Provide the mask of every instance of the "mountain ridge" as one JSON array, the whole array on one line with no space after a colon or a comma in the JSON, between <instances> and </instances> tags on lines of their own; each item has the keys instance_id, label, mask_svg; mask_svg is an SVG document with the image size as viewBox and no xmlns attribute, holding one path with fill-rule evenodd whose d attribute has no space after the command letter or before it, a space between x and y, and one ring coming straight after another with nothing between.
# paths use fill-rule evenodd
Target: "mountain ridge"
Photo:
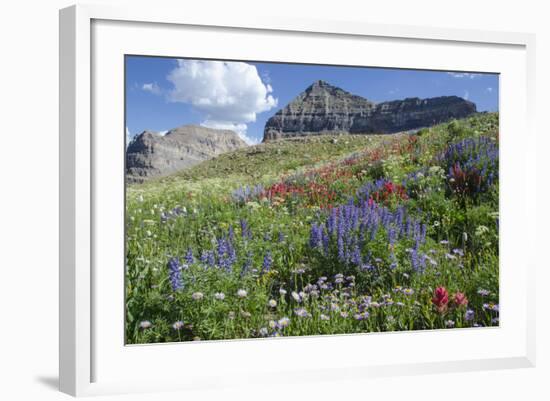
<instances>
[{"instance_id":1,"label":"mountain ridge","mask_svg":"<svg viewBox=\"0 0 550 401\"><path fill-rule=\"evenodd\" d=\"M313 135L324 133L353 133L357 134L384 133L393 133L433 125L456 118L464 118L476 112L476 104L457 96L444 96L422 99L416 97L376 103L358 95L353 94L322 80L318 80L313 83L267 121L264 130L264 141L296 136Z\"/></svg>"},{"instance_id":2,"label":"mountain ridge","mask_svg":"<svg viewBox=\"0 0 550 401\"><path fill-rule=\"evenodd\" d=\"M246 142L233 131L208 128L196 125L184 125L170 130L164 135L148 130L144 131L133 139L128 145L126 152L126 177L129 182L142 182L148 178L168 175L179 170L191 167L203 161L217 156L223 153L247 146Z\"/></svg>"}]
</instances>

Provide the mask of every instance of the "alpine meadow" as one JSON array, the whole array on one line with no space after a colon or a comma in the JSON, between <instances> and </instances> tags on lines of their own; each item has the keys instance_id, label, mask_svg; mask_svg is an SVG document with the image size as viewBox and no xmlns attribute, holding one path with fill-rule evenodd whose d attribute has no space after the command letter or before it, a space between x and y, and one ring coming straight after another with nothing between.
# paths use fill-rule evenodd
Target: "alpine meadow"
<instances>
[{"instance_id":1,"label":"alpine meadow","mask_svg":"<svg viewBox=\"0 0 550 401\"><path fill-rule=\"evenodd\" d=\"M498 95L484 80L499 78L477 74L356 68L345 77L375 76L371 91L386 81L403 91L408 88L419 96L379 91L367 100L368 90L339 79L343 67L168 59L148 61L166 64L166 70L157 69L150 79L141 78L152 70L147 66L127 78L127 125L143 133L129 137L126 150L126 343L134 344L440 329L479 328L499 326L499 109L479 105L487 99L498 103ZM431 73L425 84L441 79L433 94L407 84ZM148 110L157 115L156 106L174 113L145 121ZM132 68L136 60L126 60L126 69ZM448 90L437 89L448 83Z\"/></svg>"}]
</instances>

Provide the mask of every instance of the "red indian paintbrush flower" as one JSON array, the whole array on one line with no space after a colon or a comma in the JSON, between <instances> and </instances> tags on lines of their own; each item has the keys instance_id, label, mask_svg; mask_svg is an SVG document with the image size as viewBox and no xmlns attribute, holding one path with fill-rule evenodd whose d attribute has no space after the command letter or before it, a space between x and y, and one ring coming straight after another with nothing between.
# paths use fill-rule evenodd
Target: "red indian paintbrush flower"
<instances>
[{"instance_id":1,"label":"red indian paintbrush flower","mask_svg":"<svg viewBox=\"0 0 550 401\"><path fill-rule=\"evenodd\" d=\"M458 293L455 293L453 300L456 305L459 306L467 306L468 304L468 300L465 294L460 292L456 292Z\"/></svg>"},{"instance_id":2,"label":"red indian paintbrush flower","mask_svg":"<svg viewBox=\"0 0 550 401\"><path fill-rule=\"evenodd\" d=\"M434 297L432 298L432 302L436 307L438 311L438 312L442 313L446 311L448 306L449 299L449 295L445 287L437 287L434 293Z\"/></svg>"}]
</instances>

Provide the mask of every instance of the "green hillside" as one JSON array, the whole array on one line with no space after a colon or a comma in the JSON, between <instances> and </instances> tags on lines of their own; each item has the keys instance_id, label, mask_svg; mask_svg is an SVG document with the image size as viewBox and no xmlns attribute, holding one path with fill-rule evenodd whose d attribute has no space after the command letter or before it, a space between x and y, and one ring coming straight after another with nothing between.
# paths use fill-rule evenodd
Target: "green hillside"
<instances>
[{"instance_id":1,"label":"green hillside","mask_svg":"<svg viewBox=\"0 0 550 401\"><path fill-rule=\"evenodd\" d=\"M130 343L236 338L498 325L498 114L479 114L473 117L420 130L417 134L315 136L269 142L225 154L168 177L127 186L127 338Z\"/></svg>"}]
</instances>

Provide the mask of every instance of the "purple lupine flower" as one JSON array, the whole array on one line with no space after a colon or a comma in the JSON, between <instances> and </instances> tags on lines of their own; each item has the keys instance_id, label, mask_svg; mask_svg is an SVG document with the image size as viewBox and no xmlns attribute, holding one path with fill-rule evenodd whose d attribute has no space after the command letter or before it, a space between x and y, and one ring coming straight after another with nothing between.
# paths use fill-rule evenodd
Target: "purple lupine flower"
<instances>
[{"instance_id":1,"label":"purple lupine flower","mask_svg":"<svg viewBox=\"0 0 550 401\"><path fill-rule=\"evenodd\" d=\"M247 239L251 238L251 233L248 226L248 222L244 219L241 219L240 221L241 231L241 235L243 239Z\"/></svg>"},{"instance_id":2,"label":"purple lupine flower","mask_svg":"<svg viewBox=\"0 0 550 401\"><path fill-rule=\"evenodd\" d=\"M417 251L425 241L425 235L426 227L418 220L406 215L405 207L400 206L396 212L391 212L388 208L380 206L374 203L369 204L368 199L360 199L357 205L352 200L346 204L333 208L327 216L324 224L315 222L310 227L310 247L317 248L322 244L325 256L330 256L331 249L335 250L335 257L343 264L350 266L356 266L371 265L360 260L362 251L366 248L369 242L376 240L379 231L385 231L387 240L390 246L394 244L402 237L408 238L414 241ZM377 181L366 186L363 191L359 191L360 196L376 186L383 185L384 181ZM391 268L397 268L397 262L394 254L390 260ZM426 258L420 257L418 261L421 267L425 266ZM332 241L333 247L329 246Z\"/></svg>"},{"instance_id":3,"label":"purple lupine flower","mask_svg":"<svg viewBox=\"0 0 550 401\"><path fill-rule=\"evenodd\" d=\"M330 239L329 235L324 231L326 230L322 230L322 240L323 250L326 256L328 254L329 248L329 243Z\"/></svg>"},{"instance_id":4,"label":"purple lupine flower","mask_svg":"<svg viewBox=\"0 0 550 401\"><path fill-rule=\"evenodd\" d=\"M209 252L205 250L204 249L201 253L200 258L201 263L205 264L205 266L208 262Z\"/></svg>"},{"instance_id":5,"label":"purple lupine flower","mask_svg":"<svg viewBox=\"0 0 550 401\"><path fill-rule=\"evenodd\" d=\"M237 258L235 249L232 243L230 242L229 243L228 250L227 252L227 256L231 267L234 264Z\"/></svg>"},{"instance_id":6,"label":"purple lupine flower","mask_svg":"<svg viewBox=\"0 0 550 401\"><path fill-rule=\"evenodd\" d=\"M359 246L356 245L353 250L351 256L351 263L355 265L356 266L360 266L362 263L362 258Z\"/></svg>"},{"instance_id":7,"label":"purple lupine flower","mask_svg":"<svg viewBox=\"0 0 550 401\"><path fill-rule=\"evenodd\" d=\"M420 260L421 258L418 253L416 248L413 248L410 253L411 265L414 271L419 272L421 268L421 264Z\"/></svg>"},{"instance_id":8,"label":"purple lupine flower","mask_svg":"<svg viewBox=\"0 0 550 401\"><path fill-rule=\"evenodd\" d=\"M170 283L173 291L180 291L183 287L183 282L181 274L182 267L181 266L178 258L170 258L168 262L169 278Z\"/></svg>"},{"instance_id":9,"label":"purple lupine flower","mask_svg":"<svg viewBox=\"0 0 550 401\"><path fill-rule=\"evenodd\" d=\"M270 251L267 251L264 257L262 268L262 272L267 273L265 272L269 272L272 266L273 260Z\"/></svg>"},{"instance_id":10,"label":"purple lupine flower","mask_svg":"<svg viewBox=\"0 0 550 401\"><path fill-rule=\"evenodd\" d=\"M244 264L243 265L240 275L241 278L245 276L246 274L250 272L252 265L252 259L251 254L249 254Z\"/></svg>"},{"instance_id":11,"label":"purple lupine flower","mask_svg":"<svg viewBox=\"0 0 550 401\"><path fill-rule=\"evenodd\" d=\"M236 260L236 253L232 243L228 238L221 238L217 240L216 256L217 254L217 266L222 269L228 272L232 272L232 267ZM215 259L213 260L209 260L209 264L213 261L215 264Z\"/></svg>"},{"instance_id":12,"label":"purple lupine flower","mask_svg":"<svg viewBox=\"0 0 550 401\"><path fill-rule=\"evenodd\" d=\"M192 249L189 247L187 251L185 256L185 260L188 265L192 265L194 263L194 259Z\"/></svg>"},{"instance_id":13,"label":"purple lupine flower","mask_svg":"<svg viewBox=\"0 0 550 401\"><path fill-rule=\"evenodd\" d=\"M344 241L342 236L338 236L337 242L338 250L338 257L340 261L344 262L345 260L345 256Z\"/></svg>"},{"instance_id":14,"label":"purple lupine flower","mask_svg":"<svg viewBox=\"0 0 550 401\"><path fill-rule=\"evenodd\" d=\"M207 253L207 263L210 267L214 267L216 264L216 262L214 252L210 251L208 252Z\"/></svg>"},{"instance_id":15,"label":"purple lupine flower","mask_svg":"<svg viewBox=\"0 0 550 401\"><path fill-rule=\"evenodd\" d=\"M320 226L315 223L313 223L311 227L310 234L310 239L309 244L312 249L316 249L321 246L322 242L322 230L321 226Z\"/></svg>"},{"instance_id":16,"label":"purple lupine flower","mask_svg":"<svg viewBox=\"0 0 550 401\"><path fill-rule=\"evenodd\" d=\"M235 201L239 203L245 203L247 200L247 196L246 189L242 187L239 187L232 192L232 196L234 200Z\"/></svg>"},{"instance_id":17,"label":"purple lupine flower","mask_svg":"<svg viewBox=\"0 0 550 401\"><path fill-rule=\"evenodd\" d=\"M223 238L221 238L217 240L217 255L220 256L224 255L227 251L228 246L227 241Z\"/></svg>"},{"instance_id":18,"label":"purple lupine flower","mask_svg":"<svg viewBox=\"0 0 550 401\"><path fill-rule=\"evenodd\" d=\"M243 204L251 200L259 197L263 192L263 188L261 185L257 185L252 188L249 186L240 187L236 189L232 192L232 196L235 202Z\"/></svg>"},{"instance_id":19,"label":"purple lupine flower","mask_svg":"<svg viewBox=\"0 0 550 401\"><path fill-rule=\"evenodd\" d=\"M394 245L397 238L397 234L396 229L392 226L391 226L388 231L388 241L391 247L392 246Z\"/></svg>"}]
</instances>

